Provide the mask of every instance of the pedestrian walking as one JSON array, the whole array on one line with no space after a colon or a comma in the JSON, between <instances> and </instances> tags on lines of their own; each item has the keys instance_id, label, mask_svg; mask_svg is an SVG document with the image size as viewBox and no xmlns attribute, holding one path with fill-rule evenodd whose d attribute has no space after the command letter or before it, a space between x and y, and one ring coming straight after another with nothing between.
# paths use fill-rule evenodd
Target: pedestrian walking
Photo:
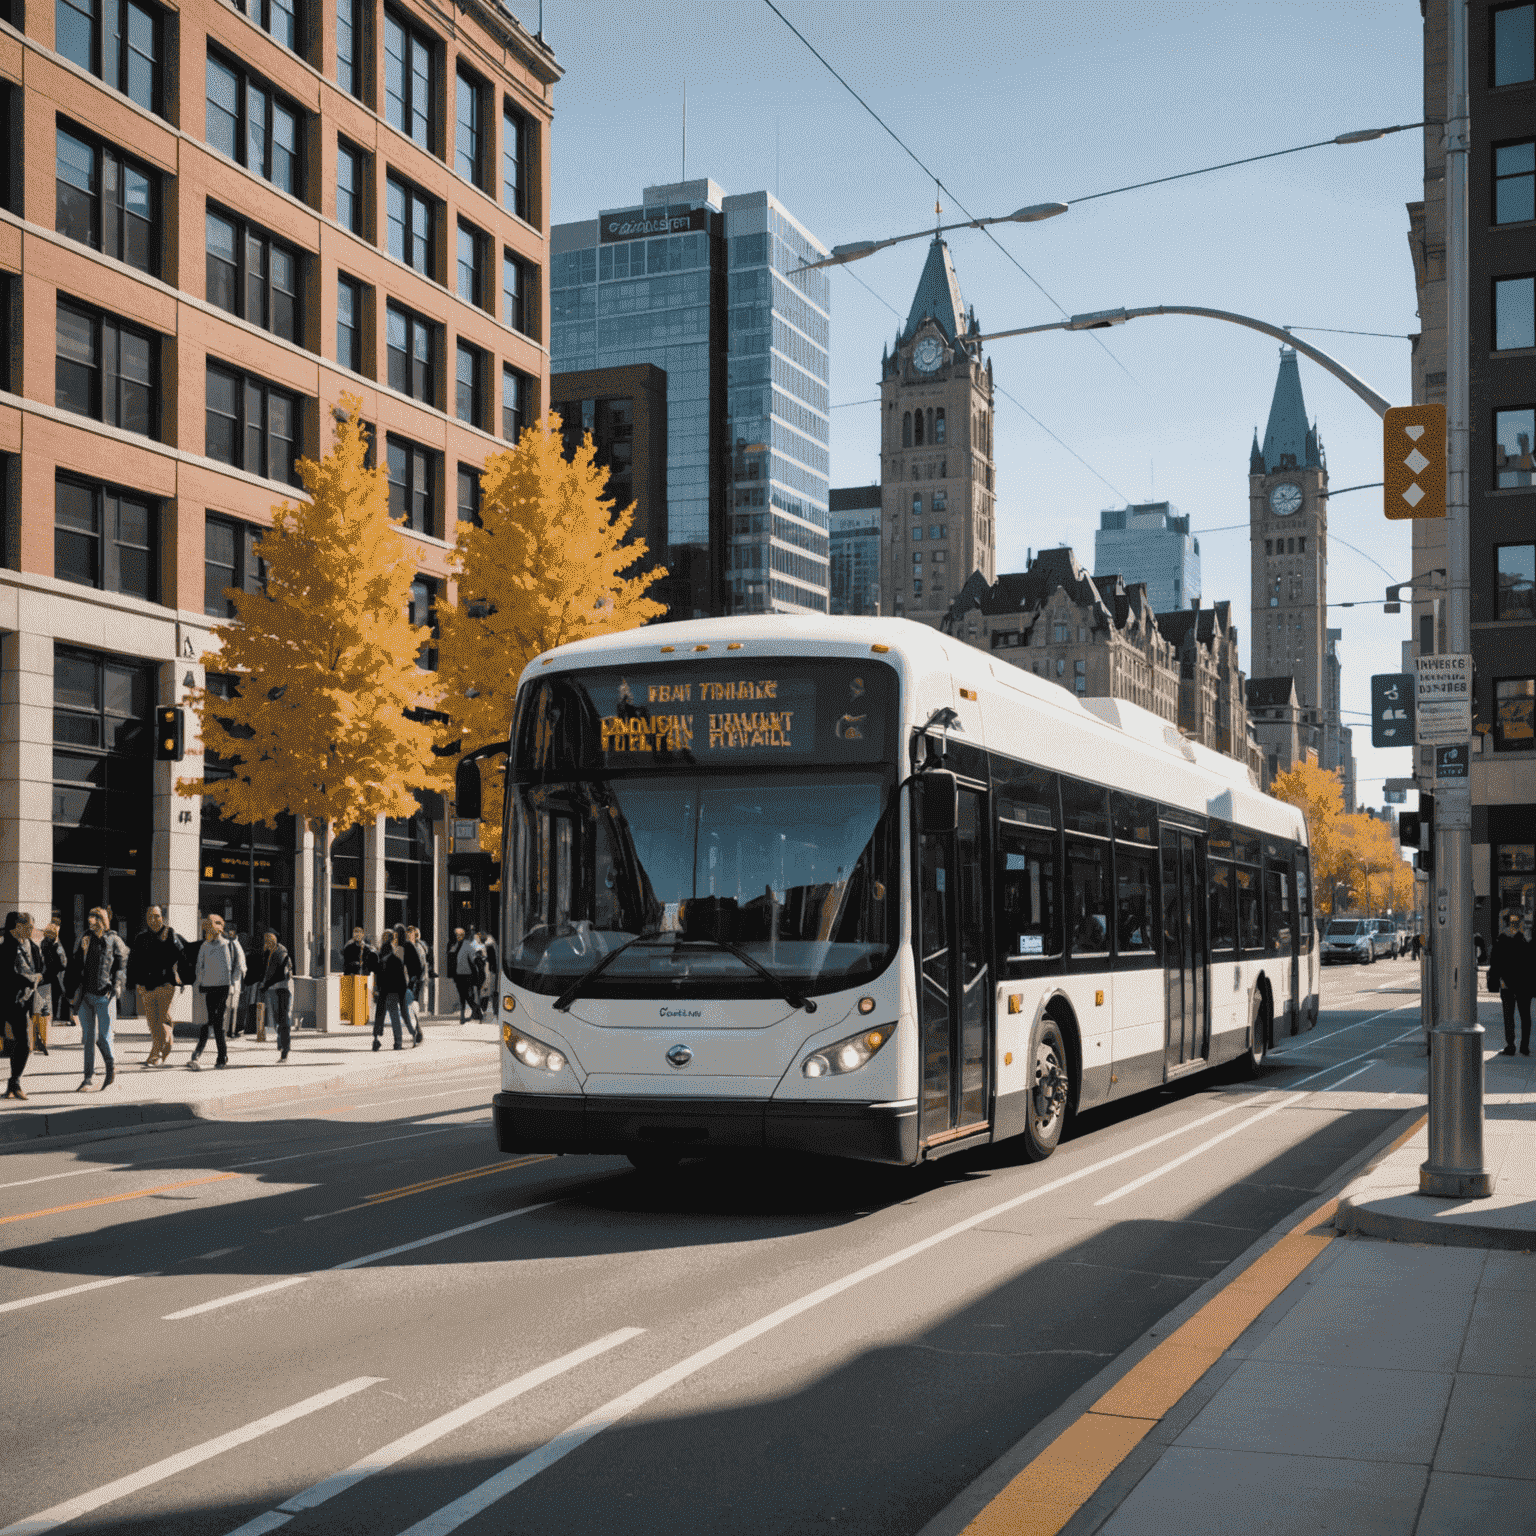
<instances>
[{"instance_id":1,"label":"pedestrian walking","mask_svg":"<svg viewBox=\"0 0 1536 1536\"><path fill-rule=\"evenodd\" d=\"M477 935L482 950L484 969L484 978L482 984L482 1006L495 1010L495 993L499 971L499 958L496 944L489 931L481 928Z\"/></svg>"},{"instance_id":2,"label":"pedestrian walking","mask_svg":"<svg viewBox=\"0 0 1536 1536\"><path fill-rule=\"evenodd\" d=\"M280 942L276 929L268 928L264 935L263 968L258 995L266 1017L274 1021L280 1062L286 1061L289 1053L293 989L293 966L288 951Z\"/></svg>"},{"instance_id":3,"label":"pedestrian walking","mask_svg":"<svg viewBox=\"0 0 1536 1536\"><path fill-rule=\"evenodd\" d=\"M1418 961L1421 957L1423 943L1421 934L1416 933L1412 936L1411 947L1411 957L1414 961Z\"/></svg>"},{"instance_id":4,"label":"pedestrian walking","mask_svg":"<svg viewBox=\"0 0 1536 1536\"><path fill-rule=\"evenodd\" d=\"M352 930L352 940L342 949L343 975L372 976L377 971L379 957L377 949L368 943L363 927L359 925Z\"/></svg>"},{"instance_id":5,"label":"pedestrian walking","mask_svg":"<svg viewBox=\"0 0 1536 1536\"><path fill-rule=\"evenodd\" d=\"M394 1050L403 1050L402 1026L409 1028L408 1002L410 978L406 955L410 953L403 926L381 941L378 975L379 1002L374 1025L373 1051L381 1050L383 1025L387 1016L392 1028Z\"/></svg>"},{"instance_id":6,"label":"pedestrian walking","mask_svg":"<svg viewBox=\"0 0 1536 1536\"><path fill-rule=\"evenodd\" d=\"M1536 992L1536 954L1530 941L1524 936L1520 911L1510 911L1505 914L1505 929L1494 942L1488 968L1488 990L1498 992L1502 1005L1505 1041L1502 1054L1513 1056L1516 1050L1514 1022L1517 1008L1520 1016L1520 1049L1522 1054L1530 1055L1532 995Z\"/></svg>"},{"instance_id":7,"label":"pedestrian walking","mask_svg":"<svg viewBox=\"0 0 1536 1536\"><path fill-rule=\"evenodd\" d=\"M448 972L453 976L459 999L461 1026L465 1021L465 1009L469 1009L475 1022L483 1021L483 1012L480 1001L480 991L483 986L485 969L483 949L473 933L466 935L464 928L454 930L454 942L447 950Z\"/></svg>"},{"instance_id":8,"label":"pedestrian walking","mask_svg":"<svg viewBox=\"0 0 1536 1536\"><path fill-rule=\"evenodd\" d=\"M64 980L69 958L60 939L58 921L54 920L46 924L40 946L44 965L43 979L44 995L50 1006L51 1015L55 1023L69 1024L73 1022L72 1011Z\"/></svg>"},{"instance_id":9,"label":"pedestrian walking","mask_svg":"<svg viewBox=\"0 0 1536 1536\"><path fill-rule=\"evenodd\" d=\"M188 1062L189 1067L196 1067L212 1030L216 1044L215 1068L225 1068L229 1062L225 1031L225 1017L232 993L236 995L245 969L245 956L237 941L226 936L222 916L211 914L204 919L204 941L198 951L195 977L196 983L204 998L207 1020L201 1027L197 1043Z\"/></svg>"},{"instance_id":10,"label":"pedestrian walking","mask_svg":"<svg viewBox=\"0 0 1536 1536\"><path fill-rule=\"evenodd\" d=\"M179 987L178 964L182 947L180 939L165 921L162 909L152 904L145 912L145 929L135 939L129 951L127 967L127 985L136 989L139 1008L147 1020L151 1034L150 1052L142 1066L147 1068L168 1060L173 1049L174 1025L171 1015L172 1005Z\"/></svg>"},{"instance_id":11,"label":"pedestrian walking","mask_svg":"<svg viewBox=\"0 0 1536 1536\"><path fill-rule=\"evenodd\" d=\"M43 957L41 949L32 939L33 921L30 913L13 911L6 916L4 937L0 944L0 1014L9 1061L9 1073L4 1098L24 1100L28 1097L21 1086L21 1078L30 1057L32 1018L39 1008L43 974Z\"/></svg>"},{"instance_id":12,"label":"pedestrian walking","mask_svg":"<svg viewBox=\"0 0 1536 1536\"><path fill-rule=\"evenodd\" d=\"M406 931L407 944L415 954L418 968L414 971L411 1001L411 1023L416 1045L421 1044L423 1038L420 1023L422 1006L432 1007L431 983L436 979L435 967L429 946L423 941L419 927L408 925Z\"/></svg>"},{"instance_id":13,"label":"pedestrian walking","mask_svg":"<svg viewBox=\"0 0 1536 1536\"><path fill-rule=\"evenodd\" d=\"M249 1003L243 981L245 962L245 953L237 927L227 926L224 937L240 951L242 965L242 977L231 984L225 1012L227 1037L230 1041L236 1039L243 1033L255 1033L255 1025L248 1016L242 1014L242 1007Z\"/></svg>"},{"instance_id":14,"label":"pedestrian walking","mask_svg":"<svg viewBox=\"0 0 1536 1536\"><path fill-rule=\"evenodd\" d=\"M88 932L82 941L77 1005L84 1043L83 1079L76 1092L91 1091L96 1051L99 1041L104 1068L102 1091L111 1086L115 1078L115 1054L112 1030L117 1008L125 982L128 956L127 946L111 926L110 909L96 906L87 915Z\"/></svg>"}]
</instances>

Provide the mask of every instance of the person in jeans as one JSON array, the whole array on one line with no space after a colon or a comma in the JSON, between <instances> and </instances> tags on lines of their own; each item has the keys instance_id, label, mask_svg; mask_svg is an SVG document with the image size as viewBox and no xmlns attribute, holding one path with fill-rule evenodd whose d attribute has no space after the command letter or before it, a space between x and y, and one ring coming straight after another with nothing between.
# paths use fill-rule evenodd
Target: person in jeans
<instances>
[{"instance_id":1,"label":"person in jeans","mask_svg":"<svg viewBox=\"0 0 1536 1536\"><path fill-rule=\"evenodd\" d=\"M280 1062L286 1061L289 1053L293 991L293 966L288 952L280 942L276 929L268 928L264 933L261 977L258 996L265 1013L265 1018L273 1022L275 1028Z\"/></svg>"},{"instance_id":2,"label":"person in jeans","mask_svg":"<svg viewBox=\"0 0 1536 1536\"><path fill-rule=\"evenodd\" d=\"M392 1028L395 1050L403 1050L402 1025L408 1026L407 1000L410 989L410 978L406 956L409 951L404 929L400 927L381 941L378 975L379 1005L374 1024L373 1051L381 1049L383 1024L387 1016Z\"/></svg>"},{"instance_id":3,"label":"person in jeans","mask_svg":"<svg viewBox=\"0 0 1536 1536\"><path fill-rule=\"evenodd\" d=\"M116 1010L125 982L128 957L127 948L120 936L112 930L107 908L96 907L87 914L88 934L83 944L80 977L79 1015L84 1045L83 1079L76 1091L90 1091L94 1074L96 1047L99 1041L104 1067L102 1090L110 1087L115 1078L115 1055L112 1031Z\"/></svg>"},{"instance_id":4,"label":"person in jeans","mask_svg":"<svg viewBox=\"0 0 1536 1536\"><path fill-rule=\"evenodd\" d=\"M30 913L12 911L7 915L4 939L0 941L0 1021L3 1025L10 1065L4 1098L22 1100L28 1098L21 1086L21 1078L30 1056L32 1017L38 1008L43 976L43 956L40 948L32 939L33 922Z\"/></svg>"},{"instance_id":5,"label":"person in jeans","mask_svg":"<svg viewBox=\"0 0 1536 1536\"><path fill-rule=\"evenodd\" d=\"M422 1031L420 1025L422 1003L430 1003L429 982L435 979L435 970L430 950L422 938L418 927L411 925L406 928L407 945L415 953L417 968L413 971L412 990L410 998L410 1022L417 1046L422 1043Z\"/></svg>"},{"instance_id":6,"label":"person in jeans","mask_svg":"<svg viewBox=\"0 0 1536 1536\"><path fill-rule=\"evenodd\" d=\"M211 1027L216 1041L216 1068L224 1068L229 1063L225 1033L225 1012L233 989L238 989L245 966L245 957L238 943L225 936L223 917L211 913L204 921L205 940L198 950L195 981L205 1000L207 1020L201 1027L197 1044L188 1062L189 1067L196 1067L206 1044Z\"/></svg>"},{"instance_id":7,"label":"person in jeans","mask_svg":"<svg viewBox=\"0 0 1536 1536\"><path fill-rule=\"evenodd\" d=\"M483 950L473 933L468 934L462 929L455 929L455 942L448 950L449 967L454 977L460 1004L460 1022L464 1024L466 1007L470 1010L474 1021L479 1022L483 1020L480 992L484 982L485 967Z\"/></svg>"},{"instance_id":8,"label":"person in jeans","mask_svg":"<svg viewBox=\"0 0 1536 1536\"><path fill-rule=\"evenodd\" d=\"M143 1065L148 1067L169 1059L173 1048L174 1024L171 1018L171 1007L179 987L177 967L181 946L179 938L165 921L161 907L151 905L145 912L145 930L136 937L129 951L126 985L136 988L140 1008L147 1020L151 1034L150 1052Z\"/></svg>"}]
</instances>

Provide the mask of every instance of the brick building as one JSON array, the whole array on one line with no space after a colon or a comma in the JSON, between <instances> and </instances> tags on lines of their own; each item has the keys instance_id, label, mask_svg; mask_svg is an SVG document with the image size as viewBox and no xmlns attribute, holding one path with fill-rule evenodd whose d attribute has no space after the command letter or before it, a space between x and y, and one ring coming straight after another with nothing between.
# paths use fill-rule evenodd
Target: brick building
<instances>
[{"instance_id":1,"label":"brick building","mask_svg":"<svg viewBox=\"0 0 1536 1536\"><path fill-rule=\"evenodd\" d=\"M480 467L547 399L546 302L549 137L556 59L507 12L478 0L448 8L418 0L275 0L243 10L209 0L163 9L150 1L12 0L0 9L0 120L10 125L0 244L6 375L0 382L0 462L6 493L0 606L0 901L42 915L55 910L71 935L91 905L108 901L126 932L152 899L184 934L217 910L242 932L276 925L305 975L354 922L414 921L435 938L446 899L441 805L339 837L331 896L314 891L311 837L302 827L240 828L173 794L173 780L204 770L196 742L181 765L150 762L145 718L198 683L211 625L226 616L225 588L260 584L253 546L280 500L298 495L295 458L325 451L338 397L358 393L420 573L412 609L426 623L442 585L457 518L475 515Z\"/></svg>"}]
</instances>

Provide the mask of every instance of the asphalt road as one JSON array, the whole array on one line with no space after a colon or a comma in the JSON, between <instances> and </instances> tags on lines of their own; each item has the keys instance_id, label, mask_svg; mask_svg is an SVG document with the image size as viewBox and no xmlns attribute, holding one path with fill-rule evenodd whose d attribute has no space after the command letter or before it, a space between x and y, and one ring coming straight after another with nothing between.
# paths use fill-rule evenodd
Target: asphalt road
<instances>
[{"instance_id":1,"label":"asphalt road","mask_svg":"<svg viewBox=\"0 0 1536 1536\"><path fill-rule=\"evenodd\" d=\"M0 1328L5 1354L5 1476L0 1481L0 1534L55 1529L120 1533L468 1533L914 1533L993 1460L1390 1126L1404 1106L1375 1100L1421 1068L1415 966L1406 961L1326 972L1318 1030L1284 1045L1257 1086L1216 1074L1082 1118L1051 1161L1031 1166L1008 1146L952 1157L916 1174L821 1162L689 1164L668 1177L642 1177L617 1158L499 1158L489 1132L490 1073L468 1069L383 1089L355 1103L321 1100L182 1131L0 1156Z\"/></svg>"}]
</instances>

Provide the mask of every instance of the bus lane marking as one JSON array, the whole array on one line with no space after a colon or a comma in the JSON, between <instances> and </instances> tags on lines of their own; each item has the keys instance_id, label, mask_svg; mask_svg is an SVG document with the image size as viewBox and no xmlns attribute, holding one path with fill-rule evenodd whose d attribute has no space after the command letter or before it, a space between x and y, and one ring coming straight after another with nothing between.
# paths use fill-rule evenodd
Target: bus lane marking
<instances>
[{"instance_id":1,"label":"bus lane marking","mask_svg":"<svg viewBox=\"0 0 1536 1536\"><path fill-rule=\"evenodd\" d=\"M172 1456L0 1529L0 1536L36 1536L112 1503L364 1390L386 1378L359 1377Z\"/></svg>"},{"instance_id":2,"label":"bus lane marking","mask_svg":"<svg viewBox=\"0 0 1536 1536\"><path fill-rule=\"evenodd\" d=\"M134 1191L100 1197L50 1208L0 1217L0 1225L7 1224L142 1198L169 1191L233 1179L241 1176L235 1172L224 1172Z\"/></svg>"},{"instance_id":3,"label":"bus lane marking","mask_svg":"<svg viewBox=\"0 0 1536 1536\"><path fill-rule=\"evenodd\" d=\"M4 1313L141 1278L139 1275L124 1275L86 1282L61 1289L0 1304L0 1313Z\"/></svg>"},{"instance_id":4,"label":"bus lane marking","mask_svg":"<svg viewBox=\"0 0 1536 1536\"><path fill-rule=\"evenodd\" d=\"M289 1522L294 1515L314 1508L512 1400L644 1333L645 1329L626 1326L530 1371L464 1404L362 1458L353 1465L311 1486L273 1509L236 1528L229 1536L260 1536Z\"/></svg>"},{"instance_id":5,"label":"bus lane marking","mask_svg":"<svg viewBox=\"0 0 1536 1536\"><path fill-rule=\"evenodd\" d=\"M1315 1030L1296 1038L1296 1048L1307 1048L1323 1040L1329 1039L1339 1034L1370 1024L1412 1005L1404 1004L1385 1010L1360 1021L1319 1034ZM1271 1057L1283 1058L1293 1053L1285 1050L1275 1050L1270 1052Z\"/></svg>"}]
</instances>

